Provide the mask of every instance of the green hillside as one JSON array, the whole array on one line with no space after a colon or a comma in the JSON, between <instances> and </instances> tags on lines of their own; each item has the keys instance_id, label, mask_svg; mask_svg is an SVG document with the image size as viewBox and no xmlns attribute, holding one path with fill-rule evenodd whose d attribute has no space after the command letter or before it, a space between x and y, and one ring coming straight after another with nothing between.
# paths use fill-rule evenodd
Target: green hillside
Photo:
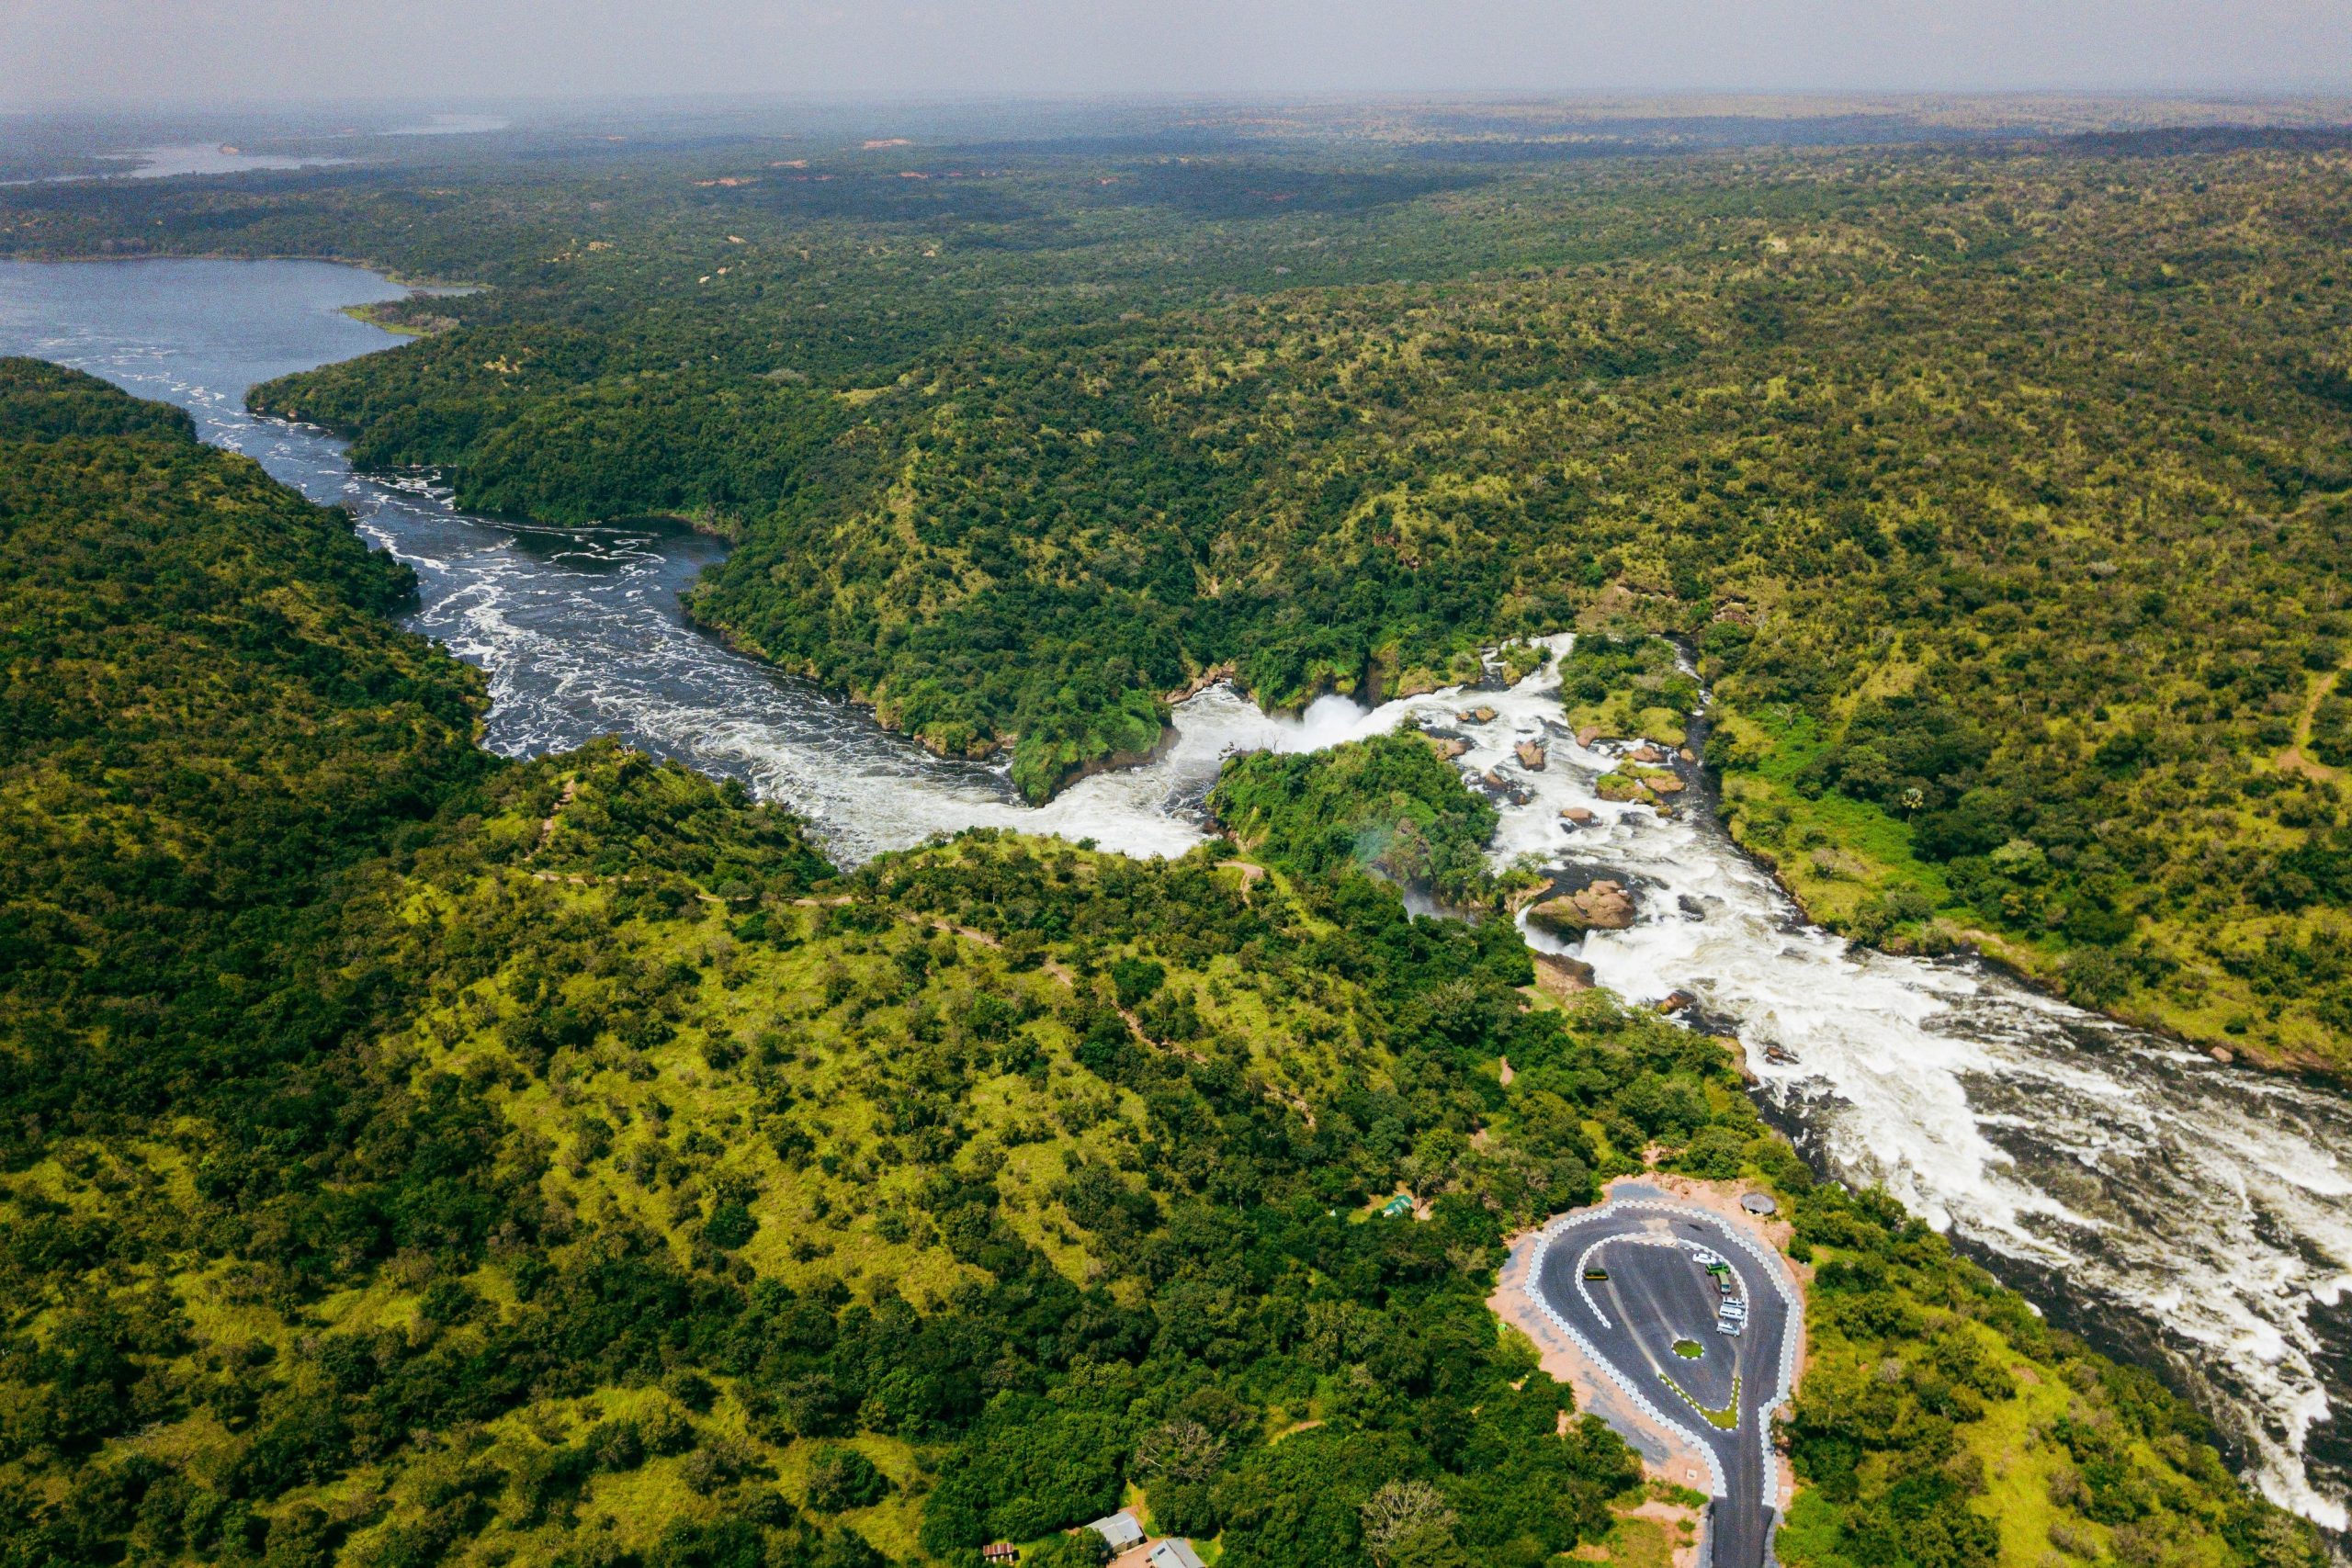
<instances>
[{"instance_id":1,"label":"green hillside","mask_svg":"<svg viewBox=\"0 0 2352 1568\"><path fill-rule=\"evenodd\" d=\"M2318 1562L2307 1531L2239 1491L2172 1397L2053 1332L1883 1200L1823 1190L1755 1118L1723 1045L1595 996L1570 1012L1532 1000L1528 959L1508 924L1418 920L1353 859L1288 850L1347 788L1455 822L1461 786L1376 744L1342 752L1260 801L1263 874L1219 865L1216 852L1148 863L987 832L833 877L787 814L610 746L518 765L471 748L478 678L388 622L405 575L243 458L197 446L180 420L67 371L0 365L0 601L9 640L0 922L0 1562L858 1568L959 1562L1001 1536L1067 1553L1057 1532L1136 1494L1156 1526L1212 1540L1230 1565L1539 1563L1605 1538L1641 1495L1631 1458L1486 1312L1504 1235L1655 1155L1678 1170L1775 1184L1818 1271L1810 1392L1791 1431L1807 1489L1787 1542L1792 1563L2039 1562L2038 1553L2282 1568ZM1367 1218L1400 1185L1433 1201L1428 1221Z\"/></svg>"},{"instance_id":2,"label":"green hillside","mask_svg":"<svg viewBox=\"0 0 2352 1568\"><path fill-rule=\"evenodd\" d=\"M467 505L563 521L676 515L740 541L694 596L694 613L741 648L854 694L944 753L1009 751L1017 782L1040 798L1086 766L1149 749L1174 692L1227 671L1265 704L1422 689L1464 673L1479 645L1565 627L1687 637L1715 695L1731 824L1829 925L1893 946L1973 942L2082 1001L2270 1062L2341 1068L2352 1032L2343 787L2352 707L2333 690L2352 627L2343 543L2352 476L2352 291L2340 260L2352 216L2340 138L2240 132L1562 162L1447 134L1436 111L1370 141L1314 132L1203 155L923 144L774 157L774 144L721 140L582 163L386 170L238 192L36 190L0 194L0 250L21 254L180 248L358 255L492 286L390 310L434 330L415 344L264 386L256 404L350 431L359 463L436 465ZM1661 705L1592 699L1587 722L1679 727Z\"/></svg>"}]
</instances>

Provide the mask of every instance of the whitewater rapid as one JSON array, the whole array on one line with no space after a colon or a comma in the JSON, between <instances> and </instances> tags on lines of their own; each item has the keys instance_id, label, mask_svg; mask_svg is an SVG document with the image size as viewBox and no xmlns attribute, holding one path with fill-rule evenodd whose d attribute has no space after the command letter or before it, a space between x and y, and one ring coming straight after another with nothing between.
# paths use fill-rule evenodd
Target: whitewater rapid
<instances>
[{"instance_id":1,"label":"whitewater rapid","mask_svg":"<svg viewBox=\"0 0 2352 1568\"><path fill-rule=\"evenodd\" d=\"M1465 739L1464 773L1503 781L1494 860L1626 880L1641 907L1630 930L1588 936L1576 949L1601 983L1637 1001L1681 989L1737 1032L1766 1106L1837 1176L1884 1183L1916 1213L1962 1239L2055 1315L2172 1368L2244 1456L2248 1474L2273 1499L2341 1530L2352 1485L2352 1443L2335 1430L2330 1392L2352 1392L2352 1324L2340 1303L2352 1271L2352 1109L2298 1082L2237 1069L2040 996L1964 959L1932 962L1860 951L1804 922L1770 877L1729 843L1695 778L1678 818L1599 799L1593 785L1623 746L1580 747L1566 730L1549 667L1508 690L1436 694L1366 709L1334 696L1293 717L1268 715L1220 686L1179 706L1173 743L1148 765L1085 779L1042 809L1021 805L1001 766L942 761L877 727L866 710L729 653L684 624L677 595L721 548L689 534L522 527L466 515L430 482L356 476L330 437L245 415L241 400L254 380L386 346L391 338L336 312L401 290L357 270L299 263L167 262L75 266L0 265L0 352L41 354L191 409L206 439L245 453L315 500L348 506L365 535L416 569L422 603L410 623L486 671L493 700L485 741L510 756L564 749L605 733L748 785L802 812L843 864L976 824L1060 834L1137 855L1179 854L1204 838L1201 801L1227 753L1248 749L1310 750L1415 723ZM1513 746L1540 738L1545 768L1521 768ZM1456 716L1475 704L1497 710L1486 724ZM1594 814L1590 827L1562 819L1571 805Z\"/></svg>"},{"instance_id":2,"label":"whitewater rapid","mask_svg":"<svg viewBox=\"0 0 2352 1568\"><path fill-rule=\"evenodd\" d=\"M2243 1069L2046 997L1968 958L1931 961L1861 950L1807 922L1774 879L1730 841L1693 767L1676 815L1600 798L1596 786L1634 742L1578 743L1565 724L1555 664L1505 691L1442 692L1366 709L1327 697L1295 721L1268 717L1227 692L1206 694L1177 711L1182 742L1154 781L1125 803L1195 799L1210 758L1230 749L1312 749L1411 725L1469 742L1457 765L1499 810L1494 864L1531 864L1580 880L1603 873L1633 887L1641 911L1632 927L1565 942L1526 929L1531 945L1580 957L1601 985L1636 1002L1686 992L1699 1014L1731 1025L1767 1103L1831 1172L1855 1184L1882 1183L1934 1227L1953 1233L2064 1315L2134 1354L2166 1360L2245 1459L2249 1476L2272 1499L2340 1532L2346 1526L2346 1470L2328 1390L2341 1388L2352 1326L2338 1303L2352 1281L2352 1105L2293 1080ZM1521 766L1516 747L1532 739L1545 749L1541 770ZM1082 814L1090 832L1106 833L1106 799ZM1569 807L1591 814L1589 826L1562 817Z\"/></svg>"},{"instance_id":3,"label":"whitewater rapid","mask_svg":"<svg viewBox=\"0 0 2352 1568\"><path fill-rule=\"evenodd\" d=\"M1829 1170L1852 1183L1882 1182L1917 1214L1966 1242L2044 1304L2134 1353L2168 1362L2245 1459L2248 1475L2272 1499L2338 1531L2345 1528L2347 1472L2328 1390L2343 1390L2352 1325L2338 1304L2352 1278L2352 1105L2301 1082L2238 1068L2037 993L1966 957L1934 962L1861 950L1808 923L1773 878L1730 842L1701 786L1684 792L1679 815L1600 799L1594 785L1629 746L1579 747L1564 728L1555 676L1541 671L1508 693L1474 699L1498 711L1490 725L1454 725L1451 696L1391 705L1364 722L1431 722L1475 740L1463 768L1506 783L1494 860L1615 876L1634 888L1641 910L1633 927L1564 944L1531 930L1531 944L1577 954L1603 986L1638 1001L1680 990L1735 1030L1765 1101ZM1547 746L1541 773L1517 767L1514 744L1534 738ZM1563 821L1569 806L1593 814L1590 827Z\"/></svg>"}]
</instances>

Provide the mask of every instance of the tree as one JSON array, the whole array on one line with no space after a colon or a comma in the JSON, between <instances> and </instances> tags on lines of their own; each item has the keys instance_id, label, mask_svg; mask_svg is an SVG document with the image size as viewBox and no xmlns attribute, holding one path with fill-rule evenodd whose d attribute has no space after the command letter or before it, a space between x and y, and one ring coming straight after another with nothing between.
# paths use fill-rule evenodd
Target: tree
<instances>
[{"instance_id":1,"label":"tree","mask_svg":"<svg viewBox=\"0 0 2352 1568\"><path fill-rule=\"evenodd\" d=\"M1226 1441L1194 1420L1177 1418L1151 1430L1138 1443L1133 1469L1138 1476L1150 1480L1186 1483L1210 1480L1222 1465L1226 1450Z\"/></svg>"},{"instance_id":2,"label":"tree","mask_svg":"<svg viewBox=\"0 0 2352 1568\"><path fill-rule=\"evenodd\" d=\"M1413 1479L1385 1483L1362 1507L1365 1544L1378 1568L1416 1568L1460 1560L1460 1550L1453 1535L1458 1517L1442 1493L1428 1481Z\"/></svg>"}]
</instances>

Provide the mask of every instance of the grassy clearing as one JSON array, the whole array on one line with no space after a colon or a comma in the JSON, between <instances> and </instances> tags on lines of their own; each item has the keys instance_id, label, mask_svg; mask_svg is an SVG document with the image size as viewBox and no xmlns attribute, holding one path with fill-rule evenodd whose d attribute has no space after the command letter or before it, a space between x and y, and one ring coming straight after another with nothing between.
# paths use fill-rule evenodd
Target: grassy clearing
<instances>
[{"instance_id":1,"label":"grassy clearing","mask_svg":"<svg viewBox=\"0 0 2352 1568\"><path fill-rule=\"evenodd\" d=\"M1675 1551L1688 1530L1678 1531L1656 1517L1629 1516L1620 1517L1603 1540L1578 1548L1571 1556L1573 1561L1604 1565L1608 1568L1672 1568Z\"/></svg>"}]
</instances>

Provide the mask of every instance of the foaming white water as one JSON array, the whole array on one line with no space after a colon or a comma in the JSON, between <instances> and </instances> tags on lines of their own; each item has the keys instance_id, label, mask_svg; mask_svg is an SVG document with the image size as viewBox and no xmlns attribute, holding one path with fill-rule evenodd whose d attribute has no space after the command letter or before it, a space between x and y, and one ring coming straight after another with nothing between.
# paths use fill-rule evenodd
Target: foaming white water
<instances>
[{"instance_id":1,"label":"foaming white water","mask_svg":"<svg viewBox=\"0 0 2352 1568\"><path fill-rule=\"evenodd\" d=\"M1602 985L1635 1001L1688 992L1703 1013L1734 1022L1761 1089L1847 1179L1882 1182L1928 1222L2019 1265L2086 1318L2171 1361L2248 1459L2251 1476L2271 1498L2339 1531L2346 1525L2343 1467L2325 1383L2342 1369L2344 1322L2331 1309L2352 1279L2352 1107L2301 1083L2239 1070L2028 989L1970 960L1931 962L1861 950L1806 922L1773 879L1731 843L1696 788L1676 817L1600 798L1595 784L1629 746L1580 747L1564 725L1556 676L1548 667L1506 692L1442 692L1364 711L1339 698L1317 703L1297 724L1265 718L1227 692L1189 704L1177 716L1204 763L1223 748L1313 749L1414 723L1468 741L1459 764L1501 813L1493 860L1617 875L1636 888L1641 912L1633 927L1566 944L1529 930L1532 945L1577 953ZM1544 767L1522 767L1515 746L1541 741ZM1468 704L1496 710L1485 724L1461 720ZM1589 827L1563 819L1566 807L1591 813Z\"/></svg>"},{"instance_id":2,"label":"foaming white water","mask_svg":"<svg viewBox=\"0 0 2352 1568\"><path fill-rule=\"evenodd\" d=\"M1619 873L1638 888L1644 913L1631 930L1589 936L1578 950L1602 985L1639 1001L1680 989L1736 1026L1763 1089L1849 1179L1883 1182L1932 1224L2034 1268L2089 1314L2128 1312L2205 1397L2274 1499L2342 1529L2341 1491L2312 1481L2312 1436L2330 1416L2312 1309L2352 1271L2352 1184L2333 1151L2352 1150L2352 1114L2301 1086L2239 1073L2017 987L1970 962L1930 963L1860 951L1803 921L1775 884L1695 806L1676 818L1598 798L1593 782L1615 761L1565 732L1555 677L1542 672L1507 692L1440 693L1367 709L1328 696L1295 718L1265 714L1224 686L1180 705L1172 742L1149 763L1085 779L1040 809L1020 804L1001 767L943 761L876 727L865 710L727 652L677 620L678 558L694 541L492 528L451 513L442 499L407 490L361 498L368 531L416 565L428 588L417 624L492 673L492 743L515 755L561 748L605 731L750 784L803 811L843 863L976 824L1056 834L1139 855L1182 853L1204 837L1198 804L1231 751L1313 750L1413 723L1461 734L1465 773L1503 779L1495 858ZM1549 752L1542 772L1521 767L1513 746L1537 738ZM1456 721L1465 701L1498 710L1485 725ZM1564 825L1567 805L1594 813L1592 827Z\"/></svg>"},{"instance_id":3,"label":"foaming white water","mask_svg":"<svg viewBox=\"0 0 2352 1568\"><path fill-rule=\"evenodd\" d=\"M2254 1479L2276 1500L2338 1530L2346 1524L2343 1472L2325 1382L2343 1364L2343 1322L2332 1307L2352 1266L2352 1108L2293 1081L2240 1071L2025 988L1971 961L1929 962L1860 950L1804 922L1774 881L1731 845L1710 811L1688 807L1676 818L1599 799L1593 786L1624 747L1581 748L1561 730L1552 678L1540 673L1507 695L1464 765L1499 773L1526 804L1504 802L1497 856L1617 874L1636 887L1642 914L1629 930L1589 934L1576 949L1601 984L1636 1000L1689 992L1703 1012L1734 1021L1764 1093L1806 1132L1830 1167L1853 1180L1882 1182L1929 1222L2026 1266L2095 1322L2137 1321L2128 1337L2168 1358L2248 1457ZM1510 743L1541 735L1549 745L1544 772L1516 769ZM1591 827L1564 825L1559 809L1575 806L1595 814Z\"/></svg>"},{"instance_id":4,"label":"foaming white water","mask_svg":"<svg viewBox=\"0 0 2352 1568\"><path fill-rule=\"evenodd\" d=\"M808 814L834 856L846 863L971 824L1059 833L1138 854L1180 852L1201 840L1198 803L1229 750L1308 750L1414 722L1463 735L1465 772L1504 781L1495 858L1621 875L1634 882L1643 911L1631 930L1587 937L1578 951L1605 985L1639 1000L1682 989L1736 1027L1765 1094L1842 1175L1884 1181L1919 1213L2013 1262L2028 1288L2167 1357L2247 1455L2252 1474L2272 1497L2341 1529L2352 1442L2335 1433L2327 1393L2352 1376L2352 1339L2341 1303L2352 1276L2352 1111L2297 1083L2234 1070L2037 995L1967 962L1931 963L1860 952L1803 922L1770 878L1732 847L1700 802L1673 820L1593 794L1612 759L1566 734L1551 674L1468 698L1442 693L1366 710L1329 697L1294 719L1266 715L1221 687L1182 705L1173 743L1148 765L1084 780L1042 810L1021 806L1001 768L933 759L850 704L727 653L680 621L677 592L719 553L709 541L628 531L518 529L460 514L425 481L357 479L326 436L248 419L240 400L254 380L394 343L335 311L401 291L367 273L300 264L175 262L72 268L0 264L0 349L58 358L191 409L208 439L248 454L316 500L350 505L368 536L415 567L424 603L413 622L489 672L491 745L514 755L569 747L605 732L747 784ZM1512 744L1543 738L1549 758L1540 773L1520 766ZM1465 702L1494 706L1491 723L1457 723ZM1566 806L1593 812L1592 827L1564 826Z\"/></svg>"}]
</instances>

